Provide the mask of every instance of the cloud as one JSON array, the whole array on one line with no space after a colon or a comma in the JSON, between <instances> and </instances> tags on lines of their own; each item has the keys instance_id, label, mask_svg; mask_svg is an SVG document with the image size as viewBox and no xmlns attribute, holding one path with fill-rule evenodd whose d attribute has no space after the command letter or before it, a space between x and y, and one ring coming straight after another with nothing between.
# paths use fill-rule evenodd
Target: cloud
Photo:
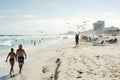
<instances>
[{"instance_id":1,"label":"cloud","mask_svg":"<svg viewBox=\"0 0 120 80\"><path fill-rule=\"evenodd\" d=\"M118 14L116 12L110 11L103 14L106 16L112 16Z\"/></svg>"},{"instance_id":2,"label":"cloud","mask_svg":"<svg viewBox=\"0 0 120 80\"><path fill-rule=\"evenodd\" d=\"M0 18L6 18L6 16L0 16Z\"/></svg>"},{"instance_id":3,"label":"cloud","mask_svg":"<svg viewBox=\"0 0 120 80\"><path fill-rule=\"evenodd\" d=\"M0 10L0 13L17 13L21 11L18 10Z\"/></svg>"},{"instance_id":4,"label":"cloud","mask_svg":"<svg viewBox=\"0 0 120 80\"><path fill-rule=\"evenodd\" d=\"M32 15L21 15L25 18L34 18L36 16Z\"/></svg>"}]
</instances>

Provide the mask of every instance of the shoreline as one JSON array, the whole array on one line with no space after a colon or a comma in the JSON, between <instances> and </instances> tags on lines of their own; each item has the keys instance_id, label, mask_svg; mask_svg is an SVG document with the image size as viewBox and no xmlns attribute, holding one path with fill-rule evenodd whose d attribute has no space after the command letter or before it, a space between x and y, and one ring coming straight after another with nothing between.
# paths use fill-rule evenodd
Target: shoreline
<instances>
[{"instance_id":1,"label":"shoreline","mask_svg":"<svg viewBox=\"0 0 120 80\"><path fill-rule=\"evenodd\" d=\"M120 58L120 52L119 54L120 47L120 43L116 44L108 44L104 46L92 46L92 44L84 42L81 42L79 47L75 48L74 49L75 44L74 43L74 39L66 39L68 40L63 40L63 42L49 46L41 51L38 50L36 54L32 56L37 57L31 61L24 64L23 70L21 74L11 79L18 80L20 79L25 80L33 80L31 79L40 80L75 80L79 79L86 80L107 80L105 79L112 80L120 79L120 75L119 77L120 71L120 67L119 69L120 63L119 64Z\"/></svg>"},{"instance_id":2,"label":"shoreline","mask_svg":"<svg viewBox=\"0 0 120 80\"><path fill-rule=\"evenodd\" d=\"M43 49L44 49L52 45L57 44L61 42L61 40L57 40L59 39L55 40L52 40L44 41L41 43L35 45L37 46L35 46L32 44L23 44L23 48L26 52L28 56L28 59L24 61L26 62L24 63L28 63L35 59L36 58L32 55L35 53L42 50ZM6 50L6 53L2 55L4 56L1 56L1 63L2 61L0 68L0 74L1 72L0 76L0 80L1 80L2 77L7 76L8 78L9 74L9 71L10 67L9 60L6 64L5 60L10 50ZM15 63L14 68L15 72L18 72L18 63L16 60ZM17 47L13 48L15 49L14 53L17 49ZM52 43L49 43L50 42Z\"/></svg>"}]
</instances>

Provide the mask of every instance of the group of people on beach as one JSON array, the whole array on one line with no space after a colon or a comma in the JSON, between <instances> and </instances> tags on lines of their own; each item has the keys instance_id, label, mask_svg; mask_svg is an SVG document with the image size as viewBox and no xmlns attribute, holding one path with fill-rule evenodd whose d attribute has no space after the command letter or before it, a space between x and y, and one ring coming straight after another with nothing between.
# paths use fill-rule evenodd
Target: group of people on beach
<instances>
[{"instance_id":1,"label":"group of people on beach","mask_svg":"<svg viewBox=\"0 0 120 80\"><path fill-rule=\"evenodd\" d=\"M42 38L43 39L36 41L38 40L31 40L31 45L32 43L35 47L37 43L42 43L40 42L44 39Z\"/></svg>"},{"instance_id":2,"label":"group of people on beach","mask_svg":"<svg viewBox=\"0 0 120 80\"><path fill-rule=\"evenodd\" d=\"M20 74L24 63L24 58L27 59L27 57L26 53L24 49L22 49L22 45L19 45L19 47L16 51L16 53L14 52L14 48L11 48L11 53L10 51L6 59L6 63L7 62L9 57L9 61L11 66L10 73L11 77L14 76L14 71L13 67L14 69L15 60L15 58L17 62L18 60L19 68L19 72Z\"/></svg>"}]
</instances>

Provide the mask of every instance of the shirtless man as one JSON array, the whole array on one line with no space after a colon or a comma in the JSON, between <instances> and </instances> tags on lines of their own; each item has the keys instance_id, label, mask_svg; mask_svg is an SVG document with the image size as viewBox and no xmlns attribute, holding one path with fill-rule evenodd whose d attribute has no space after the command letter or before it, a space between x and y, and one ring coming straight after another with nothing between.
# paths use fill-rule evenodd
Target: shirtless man
<instances>
[{"instance_id":1,"label":"shirtless man","mask_svg":"<svg viewBox=\"0 0 120 80\"><path fill-rule=\"evenodd\" d=\"M79 46L79 33L75 35L75 37L76 47Z\"/></svg>"},{"instance_id":2,"label":"shirtless man","mask_svg":"<svg viewBox=\"0 0 120 80\"><path fill-rule=\"evenodd\" d=\"M9 61L11 66L11 69L10 69L10 74L12 78L12 71L14 76L14 69L13 68L14 67L15 59L16 58L16 54L14 53L14 49L13 48L11 48L11 52L10 51L6 59L6 62L7 62L8 58L9 58ZM9 58L10 57L10 58Z\"/></svg>"},{"instance_id":3,"label":"shirtless man","mask_svg":"<svg viewBox=\"0 0 120 80\"><path fill-rule=\"evenodd\" d=\"M19 64L19 72L20 74L24 63L24 56L26 60L26 57L27 59L26 52L25 53L24 49L22 49L22 45L19 45L19 49L17 49L16 54L17 60Z\"/></svg>"}]
</instances>

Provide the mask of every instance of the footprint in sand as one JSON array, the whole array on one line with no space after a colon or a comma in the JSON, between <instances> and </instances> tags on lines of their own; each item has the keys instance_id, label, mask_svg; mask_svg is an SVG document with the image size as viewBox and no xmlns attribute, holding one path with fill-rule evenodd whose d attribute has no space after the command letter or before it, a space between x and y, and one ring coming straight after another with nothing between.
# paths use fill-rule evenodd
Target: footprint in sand
<instances>
[{"instance_id":1,"label":"footprint in sand","mask_svg":"<svg viewBox=\"0 0 120 80\"><path fill-rule=\"evenodd\" d=\"M99 55L96 56L97 60L101 57Z\"/></svg>"},{"instance_id":2,"label":"footprint in sand","mask_svg":"<svg viewBox=\"0 0 120 80\"><path fill-rule=\"evenodd\" d=\"M49 71L46 65L44 68L43 66L42 72L45 73Z\"/></svg>"},{"instance_id":3,"label":"footprint in sand","mask_svg":"<svg viewBox=\"0 0 120 80\"><path fill-rule=\"evenodd\" d=\"M53 80L53 74L47 79L48 80Z\"/></svg>"},{"instance_id":4,"label":"footprint in sand","mask_svg":"<svg viewBox=\"0 0 120 80\"><path fill-rule=\"evenodd\" d=\"M82 78L82 76L79 76L75 78L79 79L77 78Z\"/></svg>"},{"instance_id":5,"label":"footprint in sand","mask_svg":"<svg viewBox=\"0 0 120 80\"><path fill-rule=\"evenodd\" d=\"M56 63L60 62L61 59L59 58L57 58Z\"/></svg>"},{"instance_id":6,"label":"footprint in sand","mask_svg":"<svg viewBox=\"0 0 120 80\"><path fill-rule=\"evenodd\" d=\"M83 72L78 70L77 72L80 74L83 74Z\"/></svg>"},{"instance_id":7,"label":"footprint in sand","mask_svg":"<svg viewBox=\"0 0 120 80\"><path fill-rule=\"evenodd\" d=\"M82 78L82 76L80 76L84 73L83 72L78 70L77 72L79 73L77 77L75 78L79 79L77 78Z\"/></svg>"}]
</instances>

